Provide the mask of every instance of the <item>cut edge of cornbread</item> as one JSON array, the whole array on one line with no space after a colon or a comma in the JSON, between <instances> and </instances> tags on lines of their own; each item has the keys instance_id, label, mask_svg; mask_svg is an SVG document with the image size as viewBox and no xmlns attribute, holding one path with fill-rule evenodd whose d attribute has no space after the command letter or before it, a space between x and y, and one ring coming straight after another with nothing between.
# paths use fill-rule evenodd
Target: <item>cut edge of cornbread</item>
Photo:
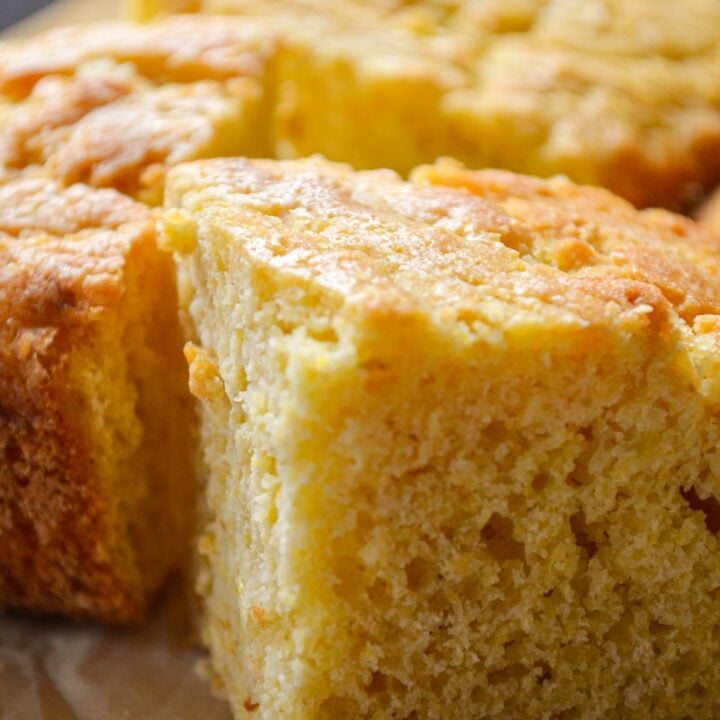
<instances>
[{"instance_id":1,"label":"cut edge of cornbread","mask_svg":"<svg viewBox=\"0 0 720 720\"><path fill-rule=\"evenodd\" d=\"M183 310L191 320L189 356L192 391L202 400L202 440L209 469L197 575L203 637L236 715L277 720L350 717L558 717L710 717L720 703L717 693L720 610L718 403L718 239L684 218L657 211L640 212L605 191L491 171L469 172L448 164L417 171L407 185L390 172L359 173L320 160L286 163L229 160L192 163L170 172L163 240L177 254Z\"/></svg>"},{"instance_id":2,"label":"cut edge of cornbread","mask_svg":"<svg viewBox=\"0 0 720 720\"><path fill-rule=\"evenodd\" d=\"M184 570L189 552L194 492L194 423L177 317L174 273L171 260L157 248L152 213L112 190L95 190L79 185L64 189L46 180L24 180L0 187L0 314L2 318L2 347L0 351L0 447L4 461L0 466L0 540L5 549L0 564L0 606L122 623L140 620L170 572Z\"/></svg>"}]
</instances>

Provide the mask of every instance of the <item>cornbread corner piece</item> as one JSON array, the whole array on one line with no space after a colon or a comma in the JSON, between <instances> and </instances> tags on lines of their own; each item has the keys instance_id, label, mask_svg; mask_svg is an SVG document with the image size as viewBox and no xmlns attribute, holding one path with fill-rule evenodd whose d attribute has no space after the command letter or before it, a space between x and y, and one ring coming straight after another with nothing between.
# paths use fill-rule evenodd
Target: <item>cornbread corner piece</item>
<instances>
[{"instance_id":1,"label":"cornbread corner piece","mask_svg":"<svg viewBox=\"0 0 720 720\"><path fill-rule=\"evenodd\" d=\"M455 156L468 163L503 167L544 176L563 173L580 182L607 187L639 206L689 207L703 188L713 187L720 177L720 107L717 100L720 87L717 71L718 51L690 57L637 56L595 52L533 38L511 36L495 41L477 64L475 85L449 94L443 99L443 122L449 125L448 133L456 139Z\"/></svg>"},{"instance_id":2,"label":"cornbread corner piece","mask_svg":"<svg viewBox=\"0 0 720 720\"><path fill-rule=\"evenodd\" d=\"M265 22L200 16L172 18L146 25L119 22L101 23L57 29L31 39L6 44L0 48L0 164L6 175L44 174L67 184L82 182L98 187L111 187L151 204L161 203L165 170L171 165L196 158L229 155L264 156L270 154L266 68L275 49L274 29Z\"/></svg>"},{"instance_id":3,"label":"cornbread corner piece","mask_svg":"<svg viewBox=\"0 0 720 720\"><path fill-rule=\"evenodd\" d=\"M720 5L712 0L688 0L682 3L659 3L652 0L598 0L551 0L529 3L535 7L515 33L492 33L492 2L472 1L460 5L447 21L452 29L464 34L491 31L492 37L473 72L474 84L444 98L445 121L450 123L449 133L456 138L455 155L468 164L496 166L547 176L562 172L578 181L607 187L639 206L660 206L686 209L696 202L700 193L720 182L720 75L717 70L720 53Z\"/></svg>"},{"instance_id":4,"label":"cornbread corner piece","mask_svg":"<svg viewBox=\"0 0 720 720\"><path fill-rule=\"evenodd\" d=\"M111 190L95 190L78 185L65 189L48 180L22 180L0 187L0 548L0 606L122 623L140 620L169 572L182 566L188 555L193 486L193 418L178 318L175 279L171 259L157 247L152 213L145 207Z\"/></svg>"},{"instance_id":5,"label":"cornbread corner piece","mask_svg":"<svg viewBox=\"0 0 720 720\"><path fill-rule=\"evenodd\" d=\"M238 716L278 720L317 718L713 718L720 708L720 556L717 533L720 528L720 374L720 240L689 220L663 211L639 211L606 191L492 171L470 172L449 164L418 169L407 184L389 171L359 172L322 161L280 162L227 159L182 165L170 173L163 238L178 256L183 306L195 324L188 350L192 391L203 401L202 431L208 474L197 586L204 603L201 628L216 671Z\"/></svg>"}]
</instances>

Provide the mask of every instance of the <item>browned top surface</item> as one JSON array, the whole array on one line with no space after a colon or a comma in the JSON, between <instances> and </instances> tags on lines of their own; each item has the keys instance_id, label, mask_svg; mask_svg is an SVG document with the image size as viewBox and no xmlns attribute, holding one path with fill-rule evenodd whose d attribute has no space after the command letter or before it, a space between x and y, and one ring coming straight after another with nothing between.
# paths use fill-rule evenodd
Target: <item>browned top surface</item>
<instances>
[{"instance_id":1,"label":"browned top surface","mask_svg":"<svg viewBox=\"0 0 720 720\"><path fill-rule=\"evenodd\" d=\"M81 181L96 187L112 187L153 204L160 202L165 167L197 157L246 153L249 143L259 151L267 141L257 120L263 103L263 73L277 33L265 22L246 23L237 19L176 17L148 27L120 21L63 28L29 40L0 45L0 172L5 179L31 174L48 176L69 184Z\"/></svg>"},{"instance_id":2,"label":"browned top surface","mask_svg":"<svg viewBox=\"0 0 720 720\"><path fill-rule=\"evenodd\" d=\"M604 190L578 186L562 179L541 180L499 171L469 171L447 164L417 169L408 184L389 171L353 173L345 166L312 160L294 163L234 160L196 162L173 170L169 186L170 202L229 230L255 259L283 273L292 273L352 303L423 314L442 326L464 325L483 336L496 329L508 334L526 323L544 328L595 325L636 333L653 328L664 333L671 329L683 344L688 333L702 333L715 326L720 309L720 239L692 221L664 211L640 211Z\"/></svg>"},{"instance_id":3,"label":"browned top surface","mask_svg":"<svg viewBox=\"0 0 720 720\"><path fill-rule=\"evenodd\" d=\"M73 323L81 322L83 313L93 313L93 307L105 305L118 291L126 256L134 241L152 230L152 214L147 208L112 190L95 190L79 185L62 188L55 182L39 179L13 181L0 189L0 324L6 343L17 342L28 325L46 330L66 321L63 314L71 313Z\"/></svg>"}]
</instances>

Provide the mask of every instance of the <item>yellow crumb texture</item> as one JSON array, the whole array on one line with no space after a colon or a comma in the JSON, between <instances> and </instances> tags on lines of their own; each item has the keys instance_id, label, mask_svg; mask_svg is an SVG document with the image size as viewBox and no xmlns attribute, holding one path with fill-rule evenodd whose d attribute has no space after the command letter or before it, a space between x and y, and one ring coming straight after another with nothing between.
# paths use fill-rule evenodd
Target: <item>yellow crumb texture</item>
<instances>
[{"instance_id":1,"label":"yellow crumb texture","mask_svg":"<svg viewBox=\"0 0 720 720\"><path fill-rule=\"evenodd\" d=\"M177 254L184 312L190 319L188 358L202 409L202 440L209 473L205 490L197 576L203 638L212 651L213 668L238 717L271 720L537 718L572 720L717 718L720 711L720 455L720 345L720 239L689 220L658 210L640 212L607 191L493 171L467 171L450 163L418 168L407 183L390 171L352 172L348 167L317 160L283 162L239 160L199 161L170 170L164 243Z\"/></svg>"},{"instance_id":2,"label":"yellow crumb texture","mask_svg":"<svg viewBox=\"0 0 720 720\"><path fill-rule=\"evenodd\" d=\"M720 179L720 5L714 0L663 2L652 0L350 0L194 0L184 10L234 14L245 20L261 17L272 18L280 29L272 105L275 156L301 157L316 153L363 168L390 167L402 173L444 155L456 157L471 167L497 167L544 176L564 173L576 181L605 186L640 206L686 207ZM141 20L173 9L177 0L136 0L132 15Z\"/></svg>"},{"instance_id":3,"label":"yellow crumb texture","mask_svg":"<svg viewBox=\"0 0 720 720\"><path fill-rule=\"evenodd\" d=\"M180 569L186 562L193 506L193 420L176 306L175 275L171 260L156 247L153 214L145 207L111 190L95 190L78 185L67 188L47 179L23 179L0 187L0 506L0 606L118 622L138 621L171 570Z\"/></svg>"}]
</instances>

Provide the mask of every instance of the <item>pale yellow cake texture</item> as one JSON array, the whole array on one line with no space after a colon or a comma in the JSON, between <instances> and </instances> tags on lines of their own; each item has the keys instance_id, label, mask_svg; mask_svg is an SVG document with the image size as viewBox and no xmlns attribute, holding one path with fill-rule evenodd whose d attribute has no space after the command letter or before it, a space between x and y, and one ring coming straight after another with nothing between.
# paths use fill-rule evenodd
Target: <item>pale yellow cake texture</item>
<instances>
[{"instance_id":1,"label":"pale yellow cake texture","mask_svg":"<svg viewBox=\"0 0 720 720\"><path fill-rule=\"evenodd\" d=\"M114 191L75 185L68 188L44 179L24 179L0 186L0 517L0 606L119 623L140 621L170 573L187 567L193 518L195 439L191 398L187 392L187 370L182 353L173 262L156 245L154 216L149 209Z\"/></svg>"},{"instance_id":2,"label":"pale yellow cake texture","mask_svg":"<svg viewBox=\"0 0 720 720\"><path fill-rule=\"evenodd\" d=\"M494 171L470 172L449 163L417 169L408 183L389 171L358 172L320 160L283 162L234 159L195 162L172 169L168 180L163 236L178 260L181 307L188 323L190 386L202 404L202 442L209 473L203 499L197 578L203 640L211 650L213 668L239 719L305 720L325 718L643 720L716 718L720 712L720 504L720 287L720 238L685 218L657 210L640 212L607 191Z\"/></svg>"},{"instance_id":3,"label":"pale yellow cake texture","mask_svg":"<svg viewBox=\"0 0 720 720\"><path fill-rule=\"evenodd\" d=\"M301 19L292 30L277 70L275 149L279 157L301 157L316 153L363 168L390 167L405 174L417 163L433 160L440 155L455 156L472 167L495 166L545 176L563 173L577 181L605 186L641 206L687 207L720 180L720 9L716 0L661 2L654 0L465 0L359 0L338 3L318 0L197 0L185 9L209 13L236 13L243 17L323 17L330 23L303 35ZM147 17L161 10L161 0L135 5L135 17Z\"/></svg>"},{"instance_id":4,"label":"pale yellow cake texture","mask_svg":"<svg viewBox=\"0 0 720 720\"><path fill-rule=\"evenodd\" d=\"M113 22L63 28L33 38L0 45L0 168L5 176L45 174L66 184L84 182L94 186L115 188L153 205L162 200L164 174L168 166L196 158L230 155L264 156L270 153L266 96L266 67L274 45L274 34L263 25L200 17L190 18L177 17L151 25Z\"/></svg>"},{"instance_id":5,"label":"pale yellow cake texture","mask_svg":"<svg viewBox=\"0 0 720 720\"><path fill-rule=\"evenodd\" d=\"M471 45L461 38L441 32L426 34L402 26L382 25L375 14L347 15L328 24L319 21L318 31L298 34L289 39L277 62L278 83L273 111L275 150L276 157L293 158L319 153L331 159L347 162L358 168L388 167L407 174L415 165L455 152L456 143L442 109L446 96L468 85L467 67L475 56Z\"/></svg>"}]
</instances>

